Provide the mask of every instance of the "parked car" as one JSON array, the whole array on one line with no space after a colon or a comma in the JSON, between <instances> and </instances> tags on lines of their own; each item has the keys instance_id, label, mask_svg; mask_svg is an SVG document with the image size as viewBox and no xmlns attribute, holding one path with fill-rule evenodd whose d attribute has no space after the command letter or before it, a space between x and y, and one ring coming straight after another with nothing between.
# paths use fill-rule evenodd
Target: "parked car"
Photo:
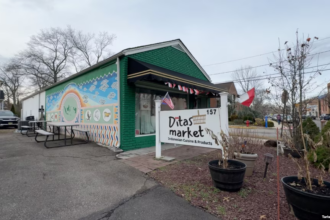
<instances>
[{"instance_id":1,"label":"parked car","mask_svg":"<svg viewBox=\"0 0 330 220\"><path fill-rule=\"evenodd\" d=\"M323 120L330 120L330 114L326 114L323 118Z\"/></svg>"},{"instance_id":2,"label":"parked car","mask_svg":"<svg viewBox=\"0 0 330 220\"><path fill-rule=\"evenodd\" d=\"M282 113L281 116L283 122L292 123L293 121L292 116L291 115L287 115L283 117Z\"/></svg>"},{"instance_id":3,"label":"parked car","mask_svg":"<svg viewBox=\"0 0 330 220\"><path fill-rule=\"evenodd\" d=\"M274 121L277 121L277 114L274 114L271 119Z\"/></svg>"},{"instance_id":4,"label":"parked car","mask_svg":"<svg viewBox=\"0 0 330 220\"><path fill-rule=\"evenodd\" d=\"M13 112L6 110L0 110L0 127L14 127L18 128L18 123L20 120L20 118L14 115Z\"/></svg>"},{"instance_id":5,"label":"parked car","mask_svg":"<svg viewBox=\"0 0 330 220\"><path fill-rule=\"evenodd\" d=\"M322 114L321 116L320 114L320 120L324 120L324 116L326 116L326 114Z\"/></svg>"},{"instance_id":6,"label":"parked car","mask_svg":"<svg viewBox=\"0 0 330 220\"><path fill-rule=\"evenodd\" d=\"M303 120L306 119L306 115L302 115L301 117Z\"/></svg>"},{"instance_id":7,"label":"parked car","mask_svg":"<svg viewBox=\"0 0 330 220\"><path fill-rule=\"evenodd\" d=\"M312 115L308 115L307 114L306 119L308 118L312 118L312 120L316 120L316 116Z\"/></svg>"}]
</instances>

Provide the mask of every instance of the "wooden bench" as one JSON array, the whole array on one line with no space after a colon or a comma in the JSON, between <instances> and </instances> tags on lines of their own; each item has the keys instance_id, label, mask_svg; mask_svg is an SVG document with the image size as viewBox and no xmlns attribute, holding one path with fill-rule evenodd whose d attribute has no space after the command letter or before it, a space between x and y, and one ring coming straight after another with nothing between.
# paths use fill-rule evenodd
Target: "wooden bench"
<instances>
[{"instance_id":1,"label":"wooden bench","mask_svg":"<svg viewBox=\"0 0 330 220\"><path fill-rule=\"evenodd\" d=\"M89 142L89 138L88 133L90 131L87 130L75 127L76 128L72 128L73 131L76 131L80 132L85 133L86 137L87 137L87 141L84 142L87 143Z\"/></svg>"},{"instance_id":2,"label":"wooden bench","mask_svg":"<svg viewBox=\"0 0 330 220\"><path fill-rule=\"evenodd\" d=\"M47 143L48 139L49 136L53 136L55 134L47 131L41 130L35 130L36 134L35 138L36 142L44 142L44 145L46 148L50 148L48 147L47 147ZM41 135L46 136L46 140L44 141L38 141L37 139L38 135Z\"/></svg>"},{"instance_id":3,"label":"wooden bench","mask_svg":"<svg viewBox=\"0 0 330 220\"><path fill-rule=\"evenodd\" d=\"M26 134L27 135L28 130L33 128L30 126L21 126L21 134L24 135L22 131L23 131L23 128L26 129L25 135Z\"/></svg>"}]
</instances>

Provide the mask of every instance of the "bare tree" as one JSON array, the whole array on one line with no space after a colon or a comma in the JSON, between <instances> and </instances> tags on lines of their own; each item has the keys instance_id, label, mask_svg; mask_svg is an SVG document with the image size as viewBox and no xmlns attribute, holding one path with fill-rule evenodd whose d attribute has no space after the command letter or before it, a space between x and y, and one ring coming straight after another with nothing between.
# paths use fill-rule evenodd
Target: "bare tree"
<instances>
[{"instance_id":1,"label":"bare tree","mask_svg":"<svg viewBox=\"0 0 330 220\"><path fill-rule=\"evenodd\" d=\"M18 55L21 62L21 66L25 68L27 73L36 78L43 81L44 84L52 84L57 82L68 74L68 59L73 47L67 37L65 33L62 29L58 28L52 28L47 30L43 30L36 35L32 36L28 44L28 48L24 51Z\"/></svg>"},{"instance_id":2,"label":"bare tree","mask_svg":"<svg viewBox=\"0 0 330 220\"><path fill-rule=\"evenodd\" d=\"M236 70L233 76L234 80L239 84L241 89L245 92L249 91L250 89L255 88L255 96L254 100L252 104L252 109L263 115L267 114L266 113L266 109L264 107L265 102L270 99L265 90L263 86L263 82L259 79L260 75L250 66L246 66Z\"/></svg>"},{"instance_id":3,"label":"bare tree","mask_svg":"<svg viewBox=\"0 0 330 220\"><path fill-rule=\"evenodd\" d=\"M258 78L260 75L256 72L255 68L254 70L251 66L245 66L247 67L242 67L234 72L233 78L240 86L244 93L253 88L254 88L258 89L262 87L262 83Z\"/></svg>"},{"instance_id":4,"label":"bare tree","mask_svg":"<svg viewBox=\"0 0 330 220\"><path fill-rule=\"evenodd\" d=\"M316 36L313 40L310 38L300 40L299 35L297 30L295 41L290 45L285 41L285 49L282 49L280 42L279 45L278 54L273 62L269 63L274 69L278 76L269 78L269 81L277 94L282 93L285 89L288 93L289 98L288 103L291 108L291 112L293 120L293 124L292 129L289 129L291 136L296 144L298 149L303 149L302 138L299 124L301 120L300 116L304 110L304 94L313 88L313 81L316 76L320 74L320 70L318 68L313 71L305 72L305 68L309 67L314 57L311 52L314 39L318 39ZM281 98L278 94L276 98Z\"/></svg>"},{"instance_id":5,"label":"bare tree","mask_svg":"<svg viewBox=\"0 0 330 220\"><path fill-rule=\"evenodd\" d=\"M65 29L57 28L53 28L42 30L36 35L32 36L28 44L28 48L22 52L16 57L20 62L21 68L24 68L25 72L29 77L33 85L37 86L39 89L57 82L61 79L73 72L77 72L85 68L93 65L99 62L108 56L111 52L109 48L115 38L115 35L111 35L106 32L103 32L98 35L88 33L86 34L69 27Z\"/></svg>"},{"instance_id":6,"label":"bare tree","mask_svg":"<svg viewBox=\"0 0 330 220\"><path fill-rule=\"evenodd\" d=\"M14 63L10 63L6 65L1 67L0 68L0 80L3 81L3 86L5 90L5 94L9 105L11 99L15 107L15 109L18 109L19 99L20 97L23 93L22 88L22 84L24 80L24 77L22 73L22 70L19 65L18 65Z\"/></svg>"},{"instance_id":7,"label":"bare tree","mask_svg":"<svg viewBox=\"0 0 330 220\"><path fill-rule=\"evenodd\" d=\"M76 70L77 71L84 68L91 66L97 63L110 56L111 52L109 47L111 46L113 41L116 37L114 34L110 34L106 32L102 32L97 35L90 33L84 33L81 31L77 31L68 26L66 33L68 39L74 48L72 52L70 61L72 62Z\"/></svg>"}]
</instances>

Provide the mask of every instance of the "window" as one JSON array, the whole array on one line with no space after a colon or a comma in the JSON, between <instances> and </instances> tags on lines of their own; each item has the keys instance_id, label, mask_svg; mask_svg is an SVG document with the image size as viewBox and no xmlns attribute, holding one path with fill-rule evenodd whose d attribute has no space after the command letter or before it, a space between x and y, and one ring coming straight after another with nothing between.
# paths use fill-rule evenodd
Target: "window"
<instances>
[{"instance_id":1,"label":"window","mask_svg":"<svg viewBox=\"0 0 330 220\"><path fill-rule=\"evenodd\" d=\"M162 99L166 92L164 91L151 90L151 89L136 88L135 99L135 135L140 135L155 134L155 99ZM188 96L187 94L169 93L170 96L174 105L174 110L182 110L187 108L187 100ZM171 110L167 104L161 104L161 111Z\"/></svg>"}]
</instances>

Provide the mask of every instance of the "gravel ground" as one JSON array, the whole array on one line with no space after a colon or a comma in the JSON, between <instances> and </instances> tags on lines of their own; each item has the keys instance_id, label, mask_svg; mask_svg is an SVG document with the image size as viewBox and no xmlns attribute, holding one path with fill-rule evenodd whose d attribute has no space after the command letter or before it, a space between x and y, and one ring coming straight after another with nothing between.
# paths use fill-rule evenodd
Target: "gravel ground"
<instances>
[{"instance_id":1,"label":"gravel ground","mask_svg":"<svg viewBox=\"0 0 330 220\"><path fill-rule=\"evenodd\" d=\"M189 160L183 161L161 168L148 174L165 186L170 188L177 194L187 200L193 205L201 208L208 212L225 220L231 220L240 219L244 220L255 219L277 219L277 189L276 152L276 148L263 147L257 151L259 156L256 162L255 171L251 177L245 177L243 187L239 192L233 193L218 190L213 185L208 168L208 162L217 158L218 152L209 153ZM280 155L280 177L292 175L296 175L297 171L296 166L290 159ZM280 211L281 215L280 219L295 220L294 216L290 212L289 208L286 201L282 185L280 185ZM274 155L274 159L268 168L267 177L263 179L265 164L263 160L264 153L270 153ZM311 170L312 174L318 173L318 169L312 168ZM330 175L326 173L325 180L330 180Z\"/></svg>"}]
</instances>

